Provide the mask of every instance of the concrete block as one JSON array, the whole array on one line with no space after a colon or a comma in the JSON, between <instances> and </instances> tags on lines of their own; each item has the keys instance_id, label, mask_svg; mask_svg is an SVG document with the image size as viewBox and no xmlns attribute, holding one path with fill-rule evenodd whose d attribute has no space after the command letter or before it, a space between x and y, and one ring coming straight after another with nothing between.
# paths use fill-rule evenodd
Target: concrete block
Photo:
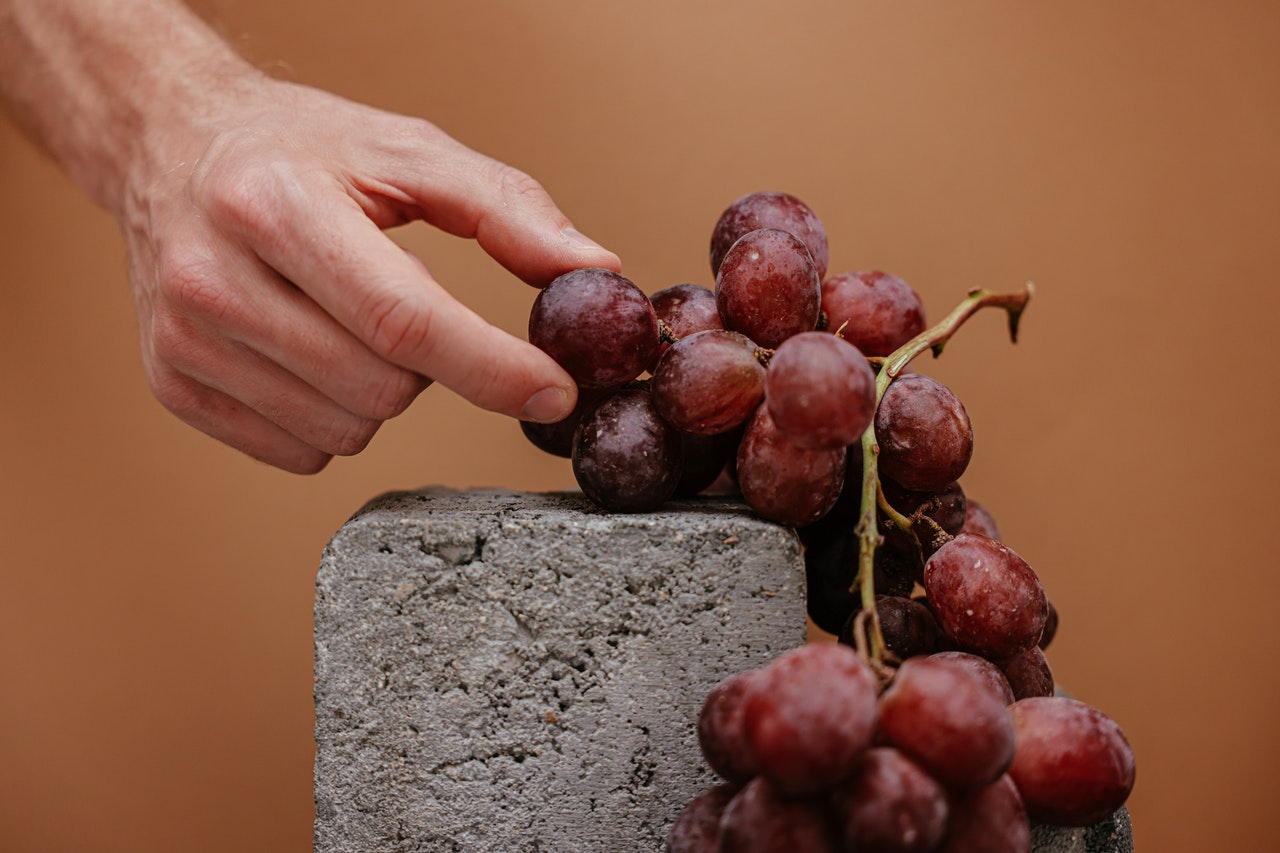
<instances>
[{"instance_id":1,"label":"concrete block","mask_svg":"<svg viewBox=\"0 0 1280 853\"><path fill-rule=\"evenodd\" d=\"M726 676L764 663L805 641L803 561L795 533L755 518L738 502L700 499L641 516L599 512L581 496L431 489L382 496L359 511L330 541L318 573L315 610L316 684L315 850L319 853L374 853L378 851L656 851L683 805L715 781L699 755L696 717L707 692Z\"/></svg>"},{"instance_id":2,"label":"concrete block","mask_svg":"<svg viewBox=\"0 0 1280 853\"><path fill-rule=\"evenodd\" d=\"M661 512L631 516L602 513L577 494L541 495L491 490L454 491L436 488L384 495L362 508L330 541L318 572L315 611L315 853L539 851L543 853L659 851L680 808L716 781L700 757L695 722L705 695L725 676L767 663L805 640L803 561L795 533L753 517L740 502L714 498L672 503ZM1035 853L1133 853L1127 811L1114 818L1086 829L1034 828Z\"/></svg>"}]
</instances>

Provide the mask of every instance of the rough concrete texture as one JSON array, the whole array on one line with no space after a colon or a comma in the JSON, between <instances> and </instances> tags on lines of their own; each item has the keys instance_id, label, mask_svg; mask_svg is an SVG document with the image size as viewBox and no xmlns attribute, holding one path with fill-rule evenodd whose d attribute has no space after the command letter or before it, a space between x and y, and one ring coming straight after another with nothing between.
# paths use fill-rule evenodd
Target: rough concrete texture
<instances>
[{"instance_id":1,"label":"rough concrete texture","mask_svg":"<svg viewBox=\"0 0 1280 853\"><path fill-rule=\"evenodd\" d=\"M1130 817L1126 807L1122 808L1109 818L1091 826L1080 828L1066 828L1038 825L1032 826L1033 853L1135 853Z\"/></svg>"},{"instance_id":2,"label":"rough concrete texture","mask_svg":"<svg viewBox=\"0 0 1280 853\"><path fill-rule=\"evenodd\" d=\"M580 496L430 489L382 496L363 508L336 534L324 554L317 581L315 614L316 680L315 850L319 853L380 853L384 851L581 851L605 853L660 851L677 812L694 796L715 782L696 746L696 717L706 693L725 676L762 664L805 640L803 563L795 534L752 517L739 502L715 500L674 503L663 512L631 516L603 514ZM1034 827L1035 853L1133 853L1128 814L1123 809L1112 819L1085 829Z\"/></svg>"},{"instance_id":3,"label":"rough concrete texture","mask_svg":"<svg viewBox=\"0 0 1280 853\"><path fill-rule=\"evenodd\" d=\"M371 853L378 851L659 851L679 809L714 780L699 756L695 720L706 693L725 676L762 664L805 640L803 564L795 533L752 517L740 503L710 500L673 504L662 512L630 516L602 513L580 496L434 490L386 495L363 508L331 540L318 571L316 608L316 852Z\"/></svg>"}]
</instances>

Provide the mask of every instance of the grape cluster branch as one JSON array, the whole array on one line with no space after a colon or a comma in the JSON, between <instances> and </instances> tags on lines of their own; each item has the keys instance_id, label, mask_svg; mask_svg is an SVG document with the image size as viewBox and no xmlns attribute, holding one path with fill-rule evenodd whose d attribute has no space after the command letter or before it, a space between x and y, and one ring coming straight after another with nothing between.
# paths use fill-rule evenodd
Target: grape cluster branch
<instances>
[{"instance_id":1,"label":"grape cluster branch","mask_svg":"<svg viewBox=\"0 0 1280 853\"><path fill-rule=\"evenodd\" d=\"M1029 281L1020 292L995 292L979 289L973 291L939 323L923 332L883 359L877 359L879 370L876 380L876 402L877 410L888 386L914 358L929 349L936 357L940 355L946 343L971 316L983 308L992 307L1004 309L1007 313L1011 341L1016 343L1021 316L1034 293L1034 285ZM867 616L870 658L878 666L884 662L885 646L876 608L874 576L874 558L876 549L883 541L877 529L877 517L879 482L877 459L879 451L873 422L862 435L863 477L859 521L855 532L859 539L859 570L853 591L860 594L862 609Z\"/></svg>"}]
</instances>

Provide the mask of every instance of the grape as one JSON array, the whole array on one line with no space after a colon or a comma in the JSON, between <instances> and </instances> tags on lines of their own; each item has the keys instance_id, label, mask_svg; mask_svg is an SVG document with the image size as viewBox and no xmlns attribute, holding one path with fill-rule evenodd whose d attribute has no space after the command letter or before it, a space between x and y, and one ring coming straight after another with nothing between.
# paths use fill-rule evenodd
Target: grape
<instances>
[{"instance_id":1,"label":"grape","mask_svg":"<svg viewBox=\"0 0 1280 853\"><path fill-rule=\"evenodd\" d=\"M678 340L700 331L723 328L713 292L707 288L693 284L679 284L649 296L656 315ZM662 342L659 355L664 354L670 344Z\"/></svg>"},{"instance_id":2,"label":"grape","mask_svg":"<svg viewBox=\"0 0 1280 853\"><path fill-rule=\"evenodd\" d=\"M625 389L600 401L580 422L574 436L572 459L574 476L585 495L601 507L614 512L643 512L655 509L672 496L681 476L681 451L679 435L659 414L648 391L644 389Z\"/></svg>"},{"instance_id":3,"label":"grape","mask_svg":"<svg viewBox=\"0 0 1280 853\"><path fill-rule=\"evenodd\" d=\"M1040 639L1047 616L1047 601L1044 590L1034 572L1016 553L997 541L978 534L962 533L931 556L925 567L924 586L940 628L962 648L994 660L1010 658L1035 646Z\"/></svg>"},{"instance_id":4,"label":"grape","mask_svg":"<svg viewBox=\"0 0 1280 853\"><path fill-rule=\"evenodd\" d=\"M1015 699L1019 700L1032 697L1046 697L1054 695L1054 679L1045 655L1039 647L1032 648L1013 657L999 662L999 667L1006 677L1012 689Z\"/></svg>"},{"instance_id":5,"label":"grape","mask_svg":"<svg viewBox=\"0 0 1280 853\"><path fill-rule=\"evenodd\" d=\"M1085 826L1102 820L1117 810L1126 800L1134 784L1135 764L1131 746L1119 726L1100 710L1078 701L1061 697L1039 697L1020 700L1010 707L1017 739L1017 753L1009 772L1033 820L1061 826Z\"/></svg>"},{"instance_id":6,"label":"grape","mask_svg":"<svg viewBox=\"0 0 1280 853\"><path fill-rule=\"evenodd\" d=\"M970 794L953 795L950 805L950 816L947 833L936 853L1032 853L1031 831L1026 811L1018 791L1007 773L993 784Z\"/></svg>"},{"instance_id":7,"label":"grape","mask_svg":"<svg viewBox=\"0 0 1280 853\"><path fill-rule=\"evenodd\" d=\"M777 430L766 406L760 406L749 421L737 455L737 474L739 486L746 501L755 513L766 519L792 526L802 526L818 520L830 510L841 494L846 464L845 450L815 451L797 447Z\"/></svg>"},{"instance_id":8,"label":"grape","mask_svg":"<svg viewBox=\"0 0 1280 853\"><path fill-rule=\"evenodd\" d=\"M849 776L863 752L870 746L876 715L876 681L867 663L848 647L827 643L815 643L797 648L780 656L758 674L747 691L744 714L744 728L759 773L787 795L813 794Z\"/></svg>"},{"instance_id":9,"label":"grape","mask_svg":"<svg viewBox=\"0 0 1280 853\"><path fill-rule=\"evenodd\" d=\"M716 774L727 781L739 785L745 784L757 774L756 765L744 728L745 699L750 688L758 674L758 670L748 670L729 677L718 684L706 697L699 716L698 731L700 749L707 763Z\"/></svg>"},{"instance_id":10,"label":"grape","mask_svg":"<svg viewBox=\"0 0 1280 853\"><path fill-rule=\"evenodd\" d=\"M895 595L878 595L876 606L883 639L888 650L900 660L922 655L930 655L937 651L939 630L935 618L926 606L909 598ZM840 632L839 641L847 645L854 646L854 618L850 617Z\"/></svg>"},{"instance_id":11,"label":"grape","mask_svg":"<svg viewBox=\"0 0 1280 853\"><path fill-rule=\"evenodd\" d=\"M791 335L816 329L820 308L820 278L803 244L789 233L772 228L749 232L736 242L725 257L717 276L715 294L720 317L725 328L741 332L763 347L776 348Z\"/></svg>"},{"instance_id":12,"label":"grape","mask_svg":"<svg viewBox=\"0 0 1280 853\"><path fill-rule=\"evenodd\" d=\"M756 778L739 791L726 808L721 819L719 853L834 853L838 850L830 817L822 801L814 799L784 797L766 778Z\"/></svg>"},{"instance_id":13,"label":"grape","mask_svg":"<svg viewBox=\"0 0 1280 853\"><path fill-rule=\"evenodd\" d=\"M836 274L823 282L821 303L831 331L843 330L839 333L868 356L886 357L926 329L925 312L921 299L907 283L896 276L878 271Z\"/></svg>"},{"instance_id":14,"label":"grape","mask_svg":"<svg viewBox=\"0 0 1280 853\"><path fill-rule=\"evenodd\" d=\"M601 388L628 382L653 367L658 358L660 341L656 316L647 296L630 280L612 271L596 268L584 268L562 274L538 294L532 307L529 323L529 341L547 353L566 370L580 387Z\"/></svg>"},{"instance_id":15,"label":"grape","mask_svg":"<svg viewBox=\"0 0 1280 853\"><path fill-rule=\"evenodd\" d=\"M681 434L680 438L683 460L682 475L675 491L676 496L687 497L699 494L711 487L721 476L729 459L735 454L741 434L737 429L717 435L705 436Z\"/></svg>"},{"instance_id":16,"label":"grape","mask_svg":"<svg viewBox=\"0 0 1280 853\"><path fill-rule=\"evenodd\" d=\"M984 506L971 499L967 501L966 512L963 528L963 532L978 533L993 539L1002 540L1000 532L994 518Z\"/></svg>"},{"instance_id":17,"label":"grape","mask_svg":"<svg viewBox=\"0 0 1280 853\"><path fill-rule=\"evenodd\" d=\"M1007 678L996 664L985 658L965 652L952 650L939 652L931 656L936 659L951 661L966 667L986 681L988 685L1007 706L1015 701L1015 696Z\"/></svg>"},{"instance_id":18,"label":"grape","mask_svg":"<svg viewBox=\"0 0 1280 853\"><path fill-rule=\"evenodd\" d=\"M713 231L710 254L712 274L718 274L723 260L735 242L749 232L764 228L773 228L791 233L804 244L814 263L819 280L826 276L829 254L825 227L811 208L795 196L776 192L757 192L738 199L723 212Z\"/></svg>"},{"instance_id":19,"label":"grape","mask_svg":"<svg viewBox=\"0 0 1280 853\"><path fill-rule=\"evenodd\" d=\"M1050 600L1047 604L1047 616L1045 626L1042 635L1038 644L1041 651L1047 649L1056 634L1058 626L1058 611Z\"/></svg>"},{"instance_id":20,"label":"grape","mask_svg":"<svg viewBox=\"0 0 1280 853\"><path fill-rule=\"evenodd\" d=\"M719 827L723 812L738 790L735 785L721 784L705 790L688 803L678 816L669 834L666 849L667 853L716 853L719 840Z\"/></svg>"},{"instance_id":21,"label":"grape","mask_svg":"<svg viewBox=\"0 0 1280 853\"><path fill-rule=\"evenodd\" d=\"M853 777L833 792L832 801L844 838L845 848L860 853L927 853L934 850L944 835L949 805L944 789L931 777L896 749L875 746L865 753Z\"/></svg>"},{"instance_id":22,"label":"grape","mask_svg":"<svg viewBox=\"0 0 1280 853\"><path fill-rule=\"evenodd\" d=\"M766 372L757 355L757 348L748 338L736 332L723 330L709 330L696 333L673 344L657 365L652 382L654 401L664 418L681 432L699 435L712 435L722 433L745 422L765 395Z\"/></svg>"},{"instance_id":23,"label":"grape","mask_svg":"<svg viewBox=\"0 0 1280 853\"><path fill-rule=\"evenodd\" d=\"M927 376L912 373L901 375L886 388L875 418L875 434L880 450L879 473L908 489L919 491L936 491L959 479L969 463L973 448L972 427L963 405L946 386Z\"/></svg>"},{"instance_id":24,"label":"grape","mask_svg":"<svg viewBox=\"0 0 1280 853\"><path fill-rule=\"evenodd\" d=\"M591 409L600 399L618 389L580 389L577 404L570 414L561 421L553 423L539 423L527 421L520 421L521 429L528 440L535 446L547 453L567 459L572 456L572 440L578 424L587 411Z\"/></svg>"},{"instance_id":25,"label":"grape","mask_svg":"<svg viewBox=\"0 0 1280 853\"><path fill-rule=\"evenodd\" d=\"M880 733L892 744L918 763L935 778L951 789L973 789L990 784L1006 771L1014 757L1014 729L1008 708L985 681L963 665L929 656L910 658L902 663L892 683L880 699Z\"/></svg>"},{"instance_id":26,"label":"grape","mask_svg":"<svg viewBox=\"0 0 1280 853\"><path fill-rule=\"evenodd\" d=\"M961 532L966 516L966 497L960 485L954 482L937 491L921 492L906 489L888 478L880 478L886 502L902 515L910 519L923 509L922 515L932 520L932 524L922 518L911 526L920 544L920 553L927 558L945 541L945 537L938 537L938 527L949 536ZM882 523L886 546L909 553L916 549L908 537L886 518Z\"/></svg>"},{"instance_id":27,"label":"grape","mask_svg":"<svg viewBox=\"0 0 1280 853\"><path fill-rule=\"evenodd\" d=\"M765 397L777 428L794 443L807 449L826 450L846 447L858 441L873 419L876 405L876 378L864 356L853 346L833 335L816 331L797 334L784 341L771 358L765 382Z\"/></svg>"}]
</instances>

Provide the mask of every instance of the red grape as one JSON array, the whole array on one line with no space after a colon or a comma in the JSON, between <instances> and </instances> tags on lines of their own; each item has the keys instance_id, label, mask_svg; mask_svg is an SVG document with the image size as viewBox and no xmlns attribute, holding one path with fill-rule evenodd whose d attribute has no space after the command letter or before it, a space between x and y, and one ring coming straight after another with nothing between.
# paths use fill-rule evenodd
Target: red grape
<instances>
[{"instance_id":1,"label":"red grape","mask_svg":"<svg viewBox=\"0 0 1280 853\"><path fill-rule=\"evenodd\" d=\"M1038 644L1042 651L1048 648L1057 631L1059 618L1057 609L1050 600L1047 603L1047 616L1045 626L1042 635Z\"/></svg>"},{"instance_id":2,"label":"red grape","mask_svg":"<svg viewBox=\"0 0 1280 853\"><path fill-rule=\"evenodd\" d=\"M644 389L625 389L600 401L580 422L574 436L572 459L574 475L583 492L599 506L614 512L643 512L655 509L672 496L681 476L681 449L679 435L659 414L648 391Z\"/></svg>"},{"instance_id":3,"label":"red grape","mask_svg":"<svg viewBox=\"0 0 1280 853\"><path fill-rule=\"evenodd\" d=\"M656 366L652 383L654 401L664 418L681 432L699 435L712 435L722 433L745 422L765 395L766 370L757 357L757 348L748 338L736 332L723 330L709 330L696 333L673 344Z\"/></svg>"},{"instance_id":4,"label":"red grape","mask_svg":"<svg viewBox=\"0 0 1280 853\"><path fill-rule=\"evenodd\" d=\"M994 518L984 506L969 498L966 505L966 514L963 527L963 532L978 533L997 540L1002 540L998 526Z\"/></svg>"},{"instance_id":5,"label":"red grape","mask_svg":"<svg viewBox=\"0 0 1280 853\"><path fill-rule=\"evenodd\" d=\"M842 330L840 334L869 356L887 356L925 330L925 310L919 296L906 282L896 276L877 271L838 274L830 277L822 284L822 308L827 316L828 328L833 331Z\"/></svg>"},{"instance_id":6,"label":"red grape","mask_svg":"<svg viewBox=\"0 0 1280 853\"><path fill-rule=\"evenodd\" d=\"M713 292L707 288L694 284L679 284L649 296L656 315L678 340L700 331L723 328ZM660 356L670 345L663 341L660 351Z\"/></svg>"},{"instance_id":7,"label":"red grape","mask_svg":"<svg viewBox=\"0 0 1280 853\"><path fill-rule=\"evenodd\" d=\"M736 452L741 435L738 429L716 435L704 436L681 434L680 439L683 461L681 478L674 493L679 497L689 497L699 494L708 489L721 477L728 461Z\"/></svg>"},{"instance_id":8,"label":"red grape","mask_svg":"<svg viewBox=\"0 0 1280 853\"><path fill-rule=\"evenodd\" d=\"M849 776L863 752L870 746L876 716L876 681L867 663L848 647L829 643L814 643L787 652L760 671L750 685L745 699L744 726L758 772L788 795L800 795L818 792Z\"/></svg>"},{"instance_id":9,"label":"red grape","mask_svg":"<svg viewBox=\"0 0 1280 853\"><path fill-rule=\"evenodd\" d=\"M901 665L892 683L880 699L880 732L892 744L917 762L935 778L950 788L972 789L991 784L1009 767L1014 755L1014 729L1008 708L984 680L962 665L930 656L909 658Z\"/></svg>"},{"instance_id":10,"label":"red grape","mask_svg":"<svg viewBox=\"0 0 1280 853\"><path fill-rule=\"evenodd\" d=\"M738 199L723 212L713 231L710 254L712 273L717 274L726 255L736 241L749 232L764 228L773 228L791 233L804 244L814 263L819 280L826 276L828 265L828 243L825 227L811 208L795 196L777 192L756 192Z\"/></svg>"},{"instance_id":11,"label":"red grape","mask_svg":"<svg viewBox=\"0 0 1280 853\"><path fill-rule=\"evenodd\" d=\"M927 376L913 373L901 375L890 384L883 395L875 420L875 434L880 449L879 472L906 488L918 491L940 490L960 478L969 463L973 448L972 427L963 405L945 385Z\"/></svg>"},{"instance_id":12,"label":"red grape","mask_svg":"<svg viewBox=\"0 0 1280 853\"><path fill-rule=\"evenodd\" d=\"M938 529L949 536L958 534L964 526L967 502L963 490L958 483L952 483L939 490L927 492L908 490L888 478L880 478L886 502L901 515L912 519L918 512L933 522L921 518L913 524L912 531L918 539L922 556L926 558L936 551L947 538L938 536ZM915 550L908 537L886 518L882 523L886 546L908 553Z\"/></svg>"},{"instance_id":13,"label":"red grape","mask_svg":"<svg viewBox=\"0 0 1280 853\"><path fill-rule=\"evenodd\" d=\"M926 606L907 597L895 595L878 595L876 605L883 639L887 650L901 660L922 655L930 655L937 651L939 630L934 616ZM847 645L855 645L853 634L855 613L841 630L839 640Z\"/></svg>"},{"instance_id":14,"label":"red grape","mask_svg":"<svg viewBox=\"0 0 1280 853\"><path fill-rule=\"evenodd\" d=\"M521 429L528 440L535 446L547 453L564 458L571 458L573 436L582 417L603 397L617 389L580 389L577 403L571 413L561 421L549 424L526 421L520 421Z\"/></svg>"},{"instance_id":15,"label":"red grape","mask_svg":"<svg viewBox=\"0 0 1280 853\"><path fill-rule=\"evenodd\" d=\"M846 849L864 853L927 853L934 850L942 839L946 826L948 810L947 796L943 788L917 765L894 748L874 747L865 753L854 775L833 792L832 799L838 826L842 827Z\"/></svg>"},{"instance_id":16,"label":"red grape","mask_svg":"<svg viewBox=\"0 0 1280 853\"><path fill-rule=\"evenodd\" d=\"M756 764L744 728L744 712L747 693L758 674L758 670L748 670L729 677L718 684L706 697L699 716L698 731L700 749L707 763L715 773L727 781L739 785L744 784L757 774Z\"/></svg>"},{"instance_id":17,"label":"red grape","mask_svg":"<svg viewBox=\"0 0 1280 853\"><path fill-rule=\"evenodd\" d=\"M1040 647L1034 647L1013 657L999 662L998 665L1008 680L1016 699L1053 696L1055 687L1054 680L1050 667Z\"/></svg>"},{"instance_id":18,"label":"red grape","mask_svg":"<svg viewBox=\"0 0 1280 853\"><path fill-rule=\"evenodd\" d=\"M1100 710L1063 696L1021 699L1010 707L1017 740L1017 753L1009 773L1021 794L1028 813L1033 820L1061 826L1085 826L1102 820L1117 810L1127 799L1135 781L1135 764L1131 746L1118 725Z\"/></svg>"},{"instance_id":19,"label":"red grape","mask_svg":"<svg viewBox=\"0 0 1280 853\"><path fill-rule=\"evenodd\" d=\"M715 294L721 319L725 328L741 332L763 347L776 348L791 335L815 329L820 313L820 279L805 247L794 235L774 229L751 231L739 239L725 257L717 276Z\"/></svg>"},{"instance_id":20,"label":"red grape","mask_svg":"<svg viewBox=\"0 0 1280 853\"><path fill-rule=\"evenodd\" d=\"M988 685L1007 706L1015 701L1015 696L1006 676L994 662L980 656L965 652L953 650L934 653L931 657L942 660L952 661L968 668L987 682Z\"/></svg>"},{"instance_id":21,"label":"red grape","mask_svg":"<svg viewBox=\"0 0 1280 853\"><path fill-rule=\"evenodd\" d=\"M951 796L947 834L936 853L1032 853L1032 837L1027 814L1020 795L1007 773L993 784L974 792Z\"/></svg>"},{"instance_id":22,"label":"red grape","mask_svg":"<svg viewBox=\"0 0 1280 853\"><path fill-rule=\"evenodd\" d=\"M668 836L666 849L667 853L716 853L719 841L719 826L724 810L737 792L737 787L729 784L721 784L708 789L697 796L686 805L677 818Z\"/></svg>"},{"instance_id":23,"label":"red grape","mask_svg":"<svg viewBox=\"0 0 1280 853\"><path fill-rule=\"evenodd\" d=\"M830 816L822 800L803 798L798 799L784 796L765 778L758 777L742 788L725 809L721 820L719 853L835 853L838 849Z\"/></svg>"},{"instance_id":24,"label":"red grape","mask_svg":"<svg viewBox=\"0 0 1280 853\"><path fill-rule=\"evenodd\" d=\"M941 629L962 648L994 660L1010 658L1035 646L1040 639L1047 616L1047 601L1044 590L1034 572L1015 552L997 541L978 534L962 533L931 556L925 566L924 585L932 609Z\"/></svg>"},{"instance_id":25,"label":"red grape","mask_svg":"<svg viewBox=\"0 0 1280 853\"><path fill-rule=\"evenodd\" d=\"M816 450L828 450L846 447L858 441L873 419L876 403L876 378L864 356L857 348L832 335L821 332L805 332L790 337L781 344L771 359L765 380L765 399L778 429L798 446Z\"/></svg>"},{"instance_id":26,"label":"red grape","mask_svg":"<svg viewBox=\"0 0 1280 853\"><path fill-rule=\"evenodd\" d=\"M532 306L529 323L529 341L547 353L569 373L581 388L601 388L628 382L653 367L658 358L660 341L656 316L647 296L630 280L612 271L596 268L585 268L564 273L539 293Z\"/></svg>"},{"instance_id":27,"label":"red grape","mask_svg":"<svg viewBox=\"0 0 1280 853\"><path fill-rule=\"evenodd\" d=\"M846 453L843 449L818 451L798 447L778 431L766 406L760 406L748 424L737 454L737 474L739 486L748 505L762 518L793 526L802 526L818 520L832 508L841 494L846 464Z\"/></svg>"}]
</instances>

